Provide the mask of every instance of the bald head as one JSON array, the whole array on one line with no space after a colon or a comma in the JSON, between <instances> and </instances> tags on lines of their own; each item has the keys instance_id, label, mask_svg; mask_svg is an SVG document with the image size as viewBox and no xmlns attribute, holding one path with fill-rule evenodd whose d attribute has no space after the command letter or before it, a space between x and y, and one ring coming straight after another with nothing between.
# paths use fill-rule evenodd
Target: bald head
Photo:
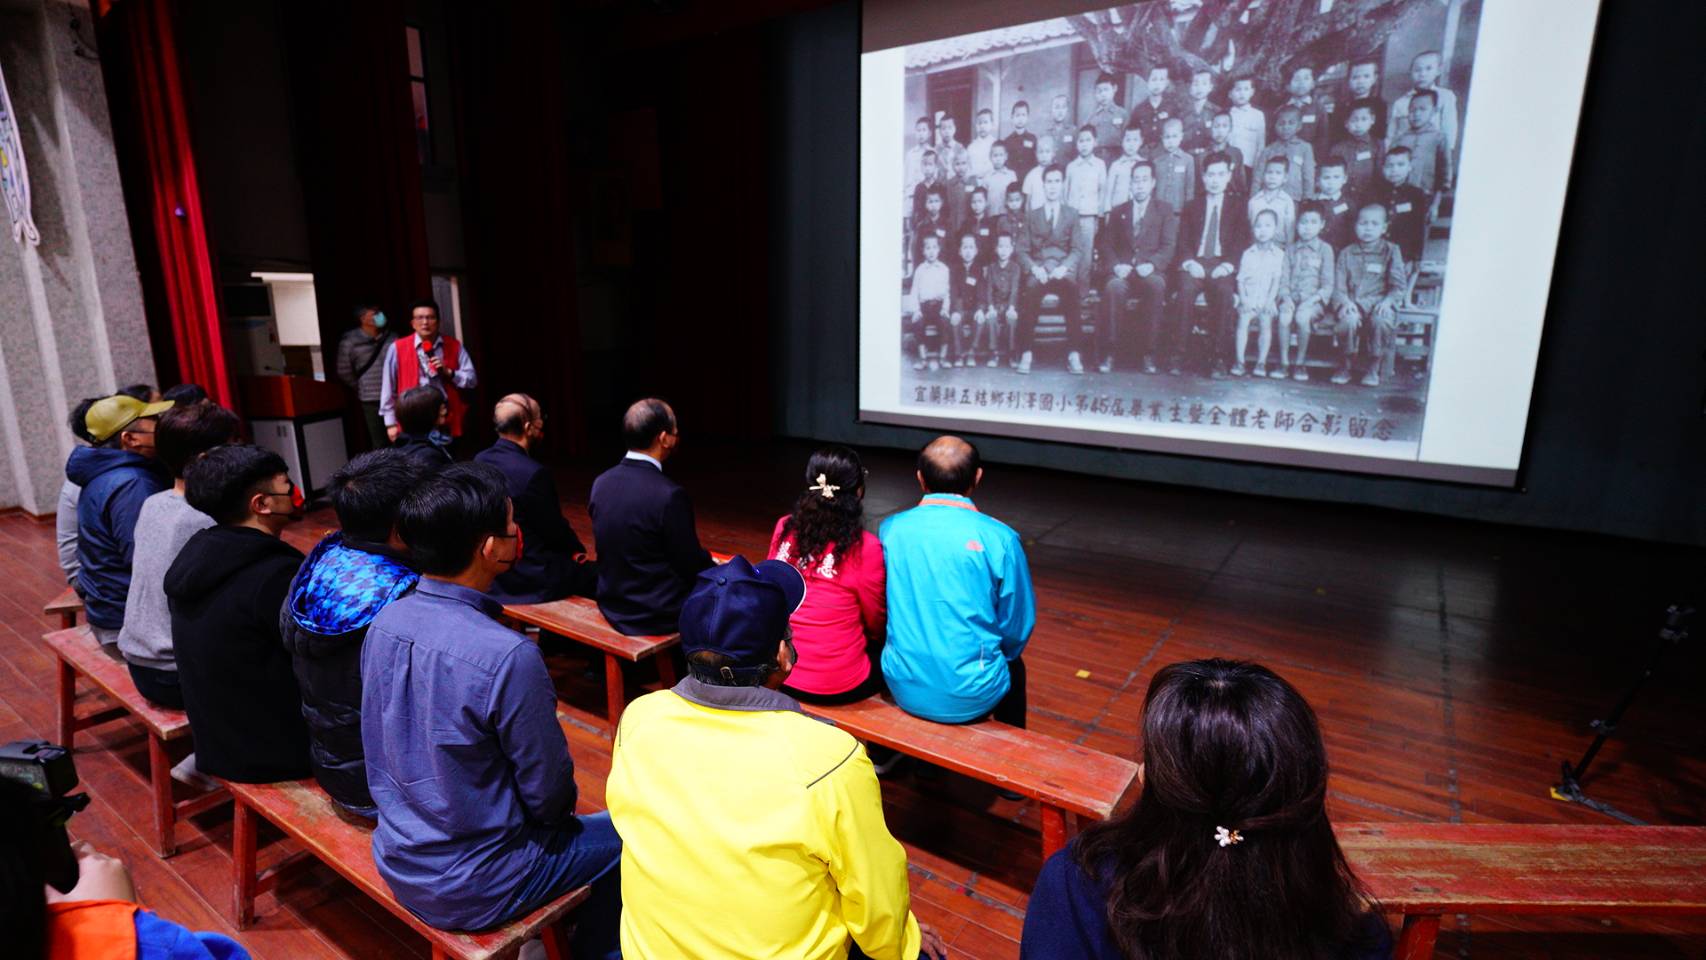
<instances>
[{"instance_id":1,"label":"bald head","mask_svg":"<svg viewBox=\"0 0 1706 960\"><path fill-rule=\"evenodd\" d=\"M982 474L978 451L971 443L955 436L942 436L932 441L921 450L917 459L918 477L925 492L967 495L977 486Z\"/></svg>"},{"instance_id":2,"label":"bald head","mask_svg":"<svg viewBox=\"0 0 1706 960\"><path fill-rule=\"evenodd\" d=\"M526 435L530 426L543 421L542 412L538 402L528 395L521 393L512 393L500 399L494 407L494 428L497 435L513 440L518 440Z\"/></svg>"},{"instance_id":3,"label":"bald head","mask_svg":"<svg viewBox=\"0 0 1706 960\"><path fill-rule=\"evenodd\" d=\"M629 450L655 454L654 450L661 446L673 446L673 439L677 431L676 419L672 409L668 403L658 398L645 398L632 404L625 413L622 426L624 441Z\"/></svg>"}]
</instances>

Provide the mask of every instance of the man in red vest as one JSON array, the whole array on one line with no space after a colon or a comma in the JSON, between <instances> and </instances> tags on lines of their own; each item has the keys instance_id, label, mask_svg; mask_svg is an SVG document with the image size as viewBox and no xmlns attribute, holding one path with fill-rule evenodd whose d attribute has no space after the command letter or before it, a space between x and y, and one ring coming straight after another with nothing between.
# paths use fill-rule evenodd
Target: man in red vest
<instances>
[{"instance_id":1,"label":"man in red vest","mask_svg":"<svg viewBox=\"0 0 1706 960\"><path fill-rule=\"evenodd\" d=\"M389 438L394 441L401 431L396 414L396 403L401 394L422 384L432 386L444 395L448 409L447 429L452 437L460 436L468 403L467 395L477 384L475 369L465 349L455 338L439 335L439 308L434 300L427 299L416 302L411 309L412 337L395 339L386 354L382 378L379 412L385 423Z\"/></svg>"}]
</instances>

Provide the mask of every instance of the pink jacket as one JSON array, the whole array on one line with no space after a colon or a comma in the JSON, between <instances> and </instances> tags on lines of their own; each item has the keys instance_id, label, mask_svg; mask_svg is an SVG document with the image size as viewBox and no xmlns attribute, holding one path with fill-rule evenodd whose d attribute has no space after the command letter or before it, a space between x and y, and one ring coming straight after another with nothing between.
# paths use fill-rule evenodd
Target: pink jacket
<instances>
[{"instance_id":1,"label":"pink jacket","mask_svg":"<svg viewBox=\"0 0 1706 960\"><path fill-rule=\"evenodd\" d=\"M807 595L790 620L799 661L787 681L789 686L811 693L829 695L847 692L867 679L872 668L866 654L867 637L882 637L886 626L885 575L882 546L876 535L862 531L859 549L846 557L836 548L820 559L795 557L793 539L781 539L786 515L775 525L768 557L792 563L805 574Z\"/></svg>"}]
</instances>

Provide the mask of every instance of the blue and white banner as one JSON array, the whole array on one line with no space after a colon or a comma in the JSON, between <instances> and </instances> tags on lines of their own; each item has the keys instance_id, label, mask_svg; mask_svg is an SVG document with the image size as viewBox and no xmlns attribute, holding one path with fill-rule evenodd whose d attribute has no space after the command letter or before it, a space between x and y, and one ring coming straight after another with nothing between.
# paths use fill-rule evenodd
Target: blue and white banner
<instances>
[{"instance_id":1,"label":"blue and white banner","mask_svg":"<svg viewBox=\"0 0 1706 960\"><path fill-rule=\"evenodd\" d=\"M40 237L32 219L29 182L18 124L4 80L3 72L0 72L0 193L4 194L6 207L12 224L12 234L15 242L39 245Z\"/></svg>"}]
</instances>

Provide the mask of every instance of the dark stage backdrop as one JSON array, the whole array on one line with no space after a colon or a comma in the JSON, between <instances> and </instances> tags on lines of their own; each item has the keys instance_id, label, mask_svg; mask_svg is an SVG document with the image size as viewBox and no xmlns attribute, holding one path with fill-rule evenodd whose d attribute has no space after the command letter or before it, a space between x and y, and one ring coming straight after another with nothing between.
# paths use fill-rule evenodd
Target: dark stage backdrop
<instances>
[{"instance_id":1,"label":"dark stage backdrop","mask_svg":"<svg viewBox=\"0 0 1706 960\"><path fill-rule=\"evenodd\" d=\"M997 438L979 439L987 459L1250 493L1368 504L1500 522L1601 532L1648 539L1706 544L1706 418L1706 328L1697 296L1699 267L1706 255L1700 212L1706 199L1706 131L1694 107L1706 93L1706 66L1693 47L1706 30L1706 7L1690 0L1606 5L1598 30L1551 294L1519 489L1508 491ZM857 423L857 241L859 7L847 2L777 21L771 26L776 78L769 108L788 135L773 160L771 288L776 426L785 435L879 446L916 446L928 437L924 431Z\"/></svg>"}]
</instances>

